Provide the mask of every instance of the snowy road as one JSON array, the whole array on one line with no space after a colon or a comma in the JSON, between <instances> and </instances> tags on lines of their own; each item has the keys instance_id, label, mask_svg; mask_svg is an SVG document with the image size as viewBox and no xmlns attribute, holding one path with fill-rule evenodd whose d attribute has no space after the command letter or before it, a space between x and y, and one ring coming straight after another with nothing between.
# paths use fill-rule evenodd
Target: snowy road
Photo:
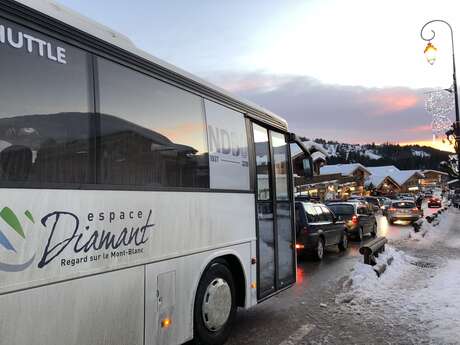
<instances>
[{"instance_id":1,"label":"snowy road","mask_svg":"<svg viewBox=\"0 0 460 345\"><path fill-rule=\"evenodd\" d=\"M438 345L460 344L460 268L460 215L460 211L452 209L441 217L440 225L436 227L424 226L425 237L414 233L411 226L403 224L389 225L383 217L379 217L379 234L389 237L390 243L387 252L395 257L394 262L380 279L376 278L375 273L367 266L362 265L362 256L358 254L359 243L352 243L350 249L344 254L332 248L321 264L305 261L299 263L297 275L298 283L292 288L248 311L239 311L234 334L228 344L280 345L311 344L428 344ZM426 210L425 215L431 214L432 210Z\"/></svg>"}]
</instances>

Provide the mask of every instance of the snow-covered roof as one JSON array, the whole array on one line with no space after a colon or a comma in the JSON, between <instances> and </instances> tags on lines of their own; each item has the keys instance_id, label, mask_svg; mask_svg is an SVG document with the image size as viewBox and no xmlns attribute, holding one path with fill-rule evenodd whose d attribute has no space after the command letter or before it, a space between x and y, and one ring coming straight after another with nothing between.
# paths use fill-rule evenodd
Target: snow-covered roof
<instances>
[{"instance_id":1,"label":"snow-covered roof","mask_svg":"<svg viewBox=\"0 0 460 345\"><path fill-rule=\"evenodd\" d=\"M168 63L136 47L134 43L126 36L116 31L51 0L14 0L17 2L47 15L73 27L90 35L109 43L122 49L145 59L155 64L170 70L177 74L217 91L227 97L232 98L272 117L287 128L287 121L281 117L243 98L231 94L227 91L204 80Z\"/></svg>"},{"instance_id":2,"label":"snow-covered roof","mask_svg":"<svg viewBox=\"0 0 460 345\"><path fill-rule=\"evenodd\" d=\"M323 153L319 151L316 151L311 154L311 159L312 157L313 162L315 162L319 160L326 161L326 155Z\"/></svg>"},{"instance_id":3,"label":"snow-covered roof","mask_svg":"<svg viewBox=\"0 0 460 345\"><path fill-rule=\"evenodd\" d=\"M318 151L322 153L326 158L329 154L328 150L321 144L317 143L313 141L308 140L306 141L302 141L302 144L307 148L309 152L313 152Z\"/></svg>"},{"instance_id":4,"label":"snow-covered roof","mask_svg":"<svg viewBox=\"0 0 460 345\"><path fill-rule=\"evenodd\" d=\"M449 175L448 173L436 170L433 170L429 169L427 170L422 170L421 172L422 174L429 173L434 173L447 176Z\"/></svg>"},{"instance_id":5,"label":"snow-covered roof","mask_svg":"<svg viewBox=\"0 0 460 345\"><path fill-rule=\"evenodd\" d=\"M367 168L373 176L377 176L384 177L389 176L400 185L404 184L411 178L416 175L420 178L424 177L420 170L400 170L394 166L383 166L379 167L369 167Z\"/></svg>"},{"instance_id":6,"label":"snow-covered roof","mask_svg":"<svg viewBox=\"0 0 460 345\"><path fill-rule=\"evenodd\" d=\"M365 183L364 183L366 187L368 187L372 184L376 189L380 188L385 181L388 180L390 181L399 187L400 187L399 183L397 183L394 179L389 176L379 175L371 175L366 178Z\"/></svg>"},{"instance_id":7,"label":"snow-covered roof","mask_svg":"<svg viewBox=\"0 0 460 345\"><path fill-rule=\"evenodd\" d=\"M316 143L312 141L302 141L303 148L307 150L311 155L313 161L320 159L325 161L328 156L328 152L323 146L323 145ZM291 157L294 157L300 154L303 154L303 152L298 145L292 145L291 148Z\"/></svg>"},{"instance_id":8,"label":"snow-covered roof","mask_svg":"<svg viewBox=\"0 0 460 345\"><path fill-rule=\"evenodd\" d=\"M355 171L359 169L371 174L371 172L365 167L362 164L358 163L355 163L351 164L346 164L328 165L321 167L320 175L336 174L340 174L346 176L352 175Z\"/></svg>"}]
</instances>

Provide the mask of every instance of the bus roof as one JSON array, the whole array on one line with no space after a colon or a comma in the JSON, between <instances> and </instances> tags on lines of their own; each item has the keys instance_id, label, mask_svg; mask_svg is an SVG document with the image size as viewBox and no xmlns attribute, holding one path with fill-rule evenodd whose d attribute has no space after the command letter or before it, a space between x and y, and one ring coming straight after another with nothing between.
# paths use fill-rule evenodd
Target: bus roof
<instances>
[{"instance_id":1,"label":"bus roof","mask_svg":"<svg viewBox=\"0 0 460 345\"><path fill-rule=\"evenodd\" d=\"M227 99L231 99L255 112L255 114L247 114L250 116L259 113L266 114L262 120L266 120L268 115L271 124L287 131L288 127L286 120L270 111L251 102L245 99L231 94L227 91L187 72L162 60L157 58L146 52L136 47L134 43L126 36L109 28L66 7L51 0L13 0L19 3L33 9L73 27L90 35L131 53L161 67L165 68L182 77L193 81L202 85L209 90L216 91Z\"/></svg>"}]
</instances>

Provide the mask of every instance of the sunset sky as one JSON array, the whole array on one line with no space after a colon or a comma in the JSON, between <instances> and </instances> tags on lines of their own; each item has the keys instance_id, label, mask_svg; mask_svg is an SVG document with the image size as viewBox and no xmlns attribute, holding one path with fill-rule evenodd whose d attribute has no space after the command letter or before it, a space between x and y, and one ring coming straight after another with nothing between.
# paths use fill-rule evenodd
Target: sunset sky
<instances>
[{"instance_id":1,"label":"sunset sky","mask_svg":"<svg viewBox=\"0 0 460 345\"><path fill-rule=\"evenodd\" d=\"M265 107L286 118L292 131L311 138L322 138L352 143L389 142L432 144L431 117L424 109L425 93L436 88L448 88L452 83L452 72L450 36L447 26L436 24L432 27L438 34L433 42L438 49L438 59L433 67L426 62L423 52L426 43L420 37L420 28L430 19L445 19L453 25L454 33L458 32L455 43L460 46L460 2L451 0L374 0L256 0L252 1L238 0L226 1L204 0L140 0L132 1L112 0L109 7L107 2L88 0L60 0L61 3L130 37L136 45L152 54ZM435 146L441 147L442 143L438 141Z\"/></svg>"}]
</instances>

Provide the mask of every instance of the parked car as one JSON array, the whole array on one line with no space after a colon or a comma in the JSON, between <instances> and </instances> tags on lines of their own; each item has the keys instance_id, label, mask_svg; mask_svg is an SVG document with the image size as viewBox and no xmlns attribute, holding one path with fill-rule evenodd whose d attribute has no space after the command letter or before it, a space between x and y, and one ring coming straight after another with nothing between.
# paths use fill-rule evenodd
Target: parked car
<instances>
[{"instance_id":1,"label":"parked car","mask_svg":"<svg viewBox=\"0 0 460 345\"><path fill-rule=\"evenodd\" d=\"M343 219L347 228L347 232L349 236L361 241L366 234L370 234L374 238L377 234L377 223L376 218L372 209L368 204L360 202L340 202L336 203L332 203L327 205L335 214Z\"/></svg>"},{"instance_id":2,"label":"parked car","mask_svg":"<svg viewBox=\"0 0 460 345\"><path fill-rule=\"evenodd\" d=\"M433 191L431 190L426 190L424 193L424 197L427 198L429 198L433 196Z\"/></svg>"},{"instance_id":3,"label":"parked car","mask_svg":"<svg viewBox=\"0 0 460 345\"><path fill-rule=\"evenodd\" d=\"M422 211L417 207L415 202L410 200L399 200L397 201L393 201L387 213L387 219L390 224L393 224L395 221L400 220L413 222L418 220L423 215Z\"/></svg>"},{"instance_id":4,"label":"parked car","mask_svg":"<svg viewBox=\"0 0 460 345\"><path fill-rule=\"evenodd\" d=\"M322 260L324 253L325 247L337 245L340 251L345 251L348 246L348 240L345 222L334 214L328 207L323 204L300 201L296 201L295 205L296 217L296 228L297 234L296 247L299 254L309 254L316 260Z\"/></svg>"},{"instance_id":5,"label":"parked car","mask_svg":"<svg viewBox=\"0 0 460 345\"><path fill-rule=\"evenodd\" d=\"M440 198L436 197L431 197L428 202L428 207L431 208L438 207L442 207L442 203Z\"/></svg>"},{"instance_id":6,"label":"parked car","mask_svg":"<svg viewBox=\"0 0 460 345\"><path fill-rule=\"evenodd\" d=\"M398 196L398 200L408 200L415 201L415 196L413 194L409 193L400 193Z\"/></svg>"},{"instance_id":7,"label":"parked car","mask_svg":"<svg viewBox=\"0 0 460 345\"><path fill-rule=\"evenodd\" d=\"M356 200L360 201L364 201L370 204L371 204L372 207L374 211L376 211L380 210L381 205L380 201L378 197L368 196L361 196L359 197L352 197L347 200L351 201Z\"/></svg>"},{"instance_id":8,"label":"parked car","mask_svg":"<svg viewBox=\"0 0 460 345\"><path fill-rule=\"evenodd\" d=\"M388 208L389 208L392 202L392 199L385 197L379 197L379 198L381 205L380 209L381 209L383 217L384 216L386 216Z\"/></svg>"}]
</instances>

